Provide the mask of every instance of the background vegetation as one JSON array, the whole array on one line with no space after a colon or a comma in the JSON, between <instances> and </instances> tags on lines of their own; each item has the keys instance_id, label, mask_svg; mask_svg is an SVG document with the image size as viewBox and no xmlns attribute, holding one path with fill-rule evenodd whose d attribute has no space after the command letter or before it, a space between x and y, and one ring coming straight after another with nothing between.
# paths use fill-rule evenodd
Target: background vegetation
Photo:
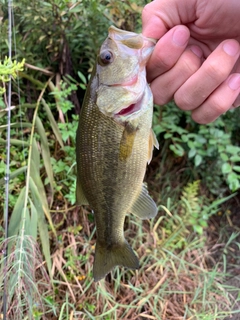
<instances>
[{"instance_id":1,"label":"background vegetation","mask_svg":"<svg viewBox=\"0 0 240 320\"><path fill-rule=\"evenodd\" d=\"M100 45L106 37L108 26L113 24L120 28L140 32L142 7L149 1L115 0L47 0L17 1L13 3L14 22L13 31L13 57L19 64L4 59L8 54L7 32L8 28L7 1L0 0L0 25L1 29L0 46L1 61L0 70L1 91L0 102L0 239L2 252L8 247L7 256L0 256L0 309L3 302L4 285L8 294L7 305L8 319L212 319L224 319L238 313L237 270L239 247L239 223L236 215L239 211L239 197L237 193L240 181L239 109L232 110L213 123L205 126L194 123L188 113L183 113L172 102L165 106L155 106L154 112L153 127L160 144L160 151L155 154L146 176L150 191L159 206L159 215L152 221L139 221L132 216L126 218L126 237L140 257L141 269L137 272L117 268L106 279L95 285L92 278L92 267L95 239L95 231L92 215L88 208L75 208L75 183L76 179L75 136L79 112L88 80ZM5 194L7 112L6 93L8 74L12 74L12 89L11 147L9 207L10 214L8 239L4 240L5 236L3 218ZM234 285L226 282L234 276ZM13 76L17 68L19 77Z\"/></svg>"}]
</instances>

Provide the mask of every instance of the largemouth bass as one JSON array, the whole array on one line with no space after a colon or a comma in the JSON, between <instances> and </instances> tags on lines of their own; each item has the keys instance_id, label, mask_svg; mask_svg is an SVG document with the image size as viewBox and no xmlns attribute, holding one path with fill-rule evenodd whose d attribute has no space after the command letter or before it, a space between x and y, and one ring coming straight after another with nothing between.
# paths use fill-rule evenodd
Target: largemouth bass
<instances>
[{"instance_id":1,"label":"largemouth bass","mask_svg":"<svg viewBox=\"0 0 240 320\"><path fill-rule=\"evenodd\" d=\"M107 38L102 45L87 89L79 119L79 126L77 132L76 150L77 166L77 188L76 192L77 204L82 205L90 205L94 212L97 234L93 272L94 280L98 281L110 272L114 266L120 265L132 269L139 269L139 260L124 237L124 222L126 214L131 213L143 219L153 218L157 213L156 205L149 195L146 187L143 183L147 162L150 162L154 145L158 148L158 143L152 131L153 100L151 91L146 79L145 67L155 45L154 41L136 33L124 31L111 26Z\"/></svg>"}]
</instances>

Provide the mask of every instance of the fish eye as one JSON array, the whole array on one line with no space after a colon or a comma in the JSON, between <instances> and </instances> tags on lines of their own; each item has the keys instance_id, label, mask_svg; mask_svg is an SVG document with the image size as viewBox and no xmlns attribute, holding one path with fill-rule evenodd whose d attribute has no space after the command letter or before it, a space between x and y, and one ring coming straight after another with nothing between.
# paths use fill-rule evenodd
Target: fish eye
<instances>
[{"instance_id":1,"label":"fish eye","mask_svg":"<svg viewBox=\"0 0 240 320\"><path fill-rule=\"evenodd\" d=\"M99 61L101 65L105 65L110 64L113 60L113 56L112 52L108 51L109 50L105 50L101 52L99 56L99 60L101 61Z\"/></svg>"}]
</instances>

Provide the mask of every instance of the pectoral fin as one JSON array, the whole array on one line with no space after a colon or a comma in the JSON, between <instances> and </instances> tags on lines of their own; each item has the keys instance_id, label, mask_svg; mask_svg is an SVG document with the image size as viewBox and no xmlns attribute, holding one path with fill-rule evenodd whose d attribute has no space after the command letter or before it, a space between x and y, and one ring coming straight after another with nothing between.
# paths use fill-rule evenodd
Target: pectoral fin
<instances>
[{"instance_id":1,"label":"pectoral fin","mask_svg":"<svg viewBox=\"0 0 240 320\"><path fill-rule=\"evenodd\" d=\"M137 129L129 123L128 123L125 128L123 132L120 144L119 157L120 160L122 161L127 160L127 159L132 153L133 147Z\"/></svg>"},{"instance_id":2,"label":"pectoral fin","mask_svg":"<svg viewBox=\"0 0 240 320\"><path fill-rule=\"evenodd\" d=\"M157 140L156 136L152 129L151 128L149 138L149 142L148 159L148 165L151 162L152 158L153 150L155 146L158 150L159 148L159 144Z\"/></svg>"},{"instance_id":3,"label":"pectoral fin","mask_svg":"<svg viewBox=\"0 0 240 320\"><path fill-rule=\"evenodd\" d=\"M86 198L84 193L80 182L78 177L77 176L76 191L76 204L79 205L87 205L89 204L87 199Z\"/></svg>"},{"instance_id":4,"label":"pectoral fin","mask_svg":"<svg viewBox=\"0 0 240 320\"><path fill-rule=\"evenodd\" d=\"M155 203L151 197L149 196L148 191L145 185L143 183L142 189L138 197L132 206L130 212L137 216L141 219L148 219L153 218L157 215L158 211L157 207Z\"/></svg>"}]
</instances>

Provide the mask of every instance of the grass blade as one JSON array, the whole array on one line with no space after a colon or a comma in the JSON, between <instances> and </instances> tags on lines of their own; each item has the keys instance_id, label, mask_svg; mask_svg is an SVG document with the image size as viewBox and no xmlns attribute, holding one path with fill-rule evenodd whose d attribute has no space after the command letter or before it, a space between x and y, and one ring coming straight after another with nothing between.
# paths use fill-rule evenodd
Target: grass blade
<instances>
[{"instance_id":1,"label":"grass blade","mask_svg":"<svg viewBox=\"0 0 240 320\"><path fill-rule=\"evenodd\" d=\"M29 199L30 203L31 212L31 216L29 220L29 222L26 226L26 234L30 235L31 236L35 239L37 239L37 235L38 217L38 213L36 209L36 208L31 200L32 199Z\"/></svg>"},{"instance_id":2,"label":"grass blade","mask_svg":"<svg viewBox=\"0 0 240 320\"><path fill-rule=\"evenodd\" d=\"M37 213L38 219L38 228L41 240L42 247L44 256L45 256L46 261L48 268L49 273L51 276L51 263L50 250L50 246L48 230L48 226L45 219L45 214L43 209L42 204L41 198L40 198L38 189L33 179L30 177L29 183L30 187L31 193L33 199L34 209Z\"/></svg>"},{"instance_id":3,"label":"grass blade","mask_svg":"<svg viewBox=\"0 0 240 320\"><path fill-rule=\"evenodd\" d=\"M23 173L26 173L27 167L28 166L24 166L20 168L15 170L14 172L10 173L10 177L9 178L10 180L13 179ZM1 180L0 178L0 185L4 185L5 183L5 181L3 177Z\"/></svg>"},{"instance_id":4,"label":"grass blade","mask_svg":"<svg viewBox=\"0 0 240 320\"><path fill-rule=\"evenodd\" d=\"M9 228L8 233L10 238L11 237L17 235L21 226L22 216L22 211L23 213L25 195L26 191L26 187L24 187L21 191L15 205L12 213L11 216L9 224Z\"/></svg>"},{"instance_id":5,"label":"grass blade","mask_svg":"<svg viewBox=\"0 0 240 320\"><path fill-rule=\"evenodd\" d=\"M41 207L45 214L47 218L49 223L52 230L56 237L56 231L53 225L51 217L49 210L48 202L44 187L44 186L41 179L39 171L36 168L36 167L32 160L31 163L30 182L33 182L35 187L36 187L36 193L39 199L40 199Z\"/></svg>"},{"instance_id":6,"label":"grass blade","mask_svg":"<svg viewBox=\"0 0 240 320\"><path fill-rule=\"evenodd\" d=\"M48 105L45 101L46 100L42 99L42 103L44 107L53 131L62 149L64 146L63 142L62 137L57 124L50 109Z\"/></svg>"},{"instance_id":7,"label":"grass blade","mask_svg":"<svg viewBox=\"0 0 240 320\"><path fill-rule=\"evenodd\" d=\"M51 189L51 204L53 200L53 198L54 180L53 176L53 172L51 162L50 152L48 144L48 142L45 130L41 121L39 117L37 115L36 118L36 124L37 130L40 136L41 142L42 155L46 171L49 181Z\"/></svg>"}]
</instances>

